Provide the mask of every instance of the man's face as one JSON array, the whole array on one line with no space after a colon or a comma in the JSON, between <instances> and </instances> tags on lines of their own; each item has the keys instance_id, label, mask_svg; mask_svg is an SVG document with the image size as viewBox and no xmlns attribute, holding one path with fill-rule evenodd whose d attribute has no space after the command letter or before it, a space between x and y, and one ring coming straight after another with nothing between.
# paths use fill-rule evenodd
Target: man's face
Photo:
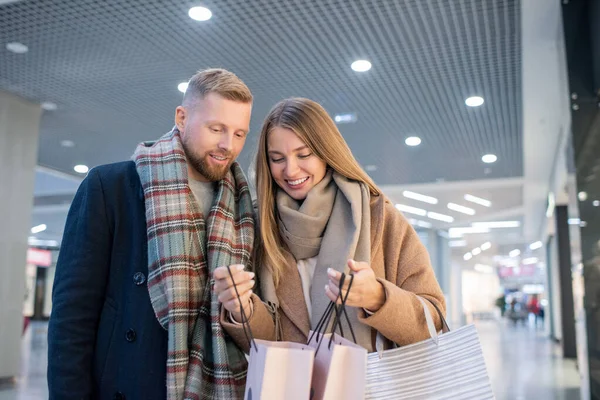
<instances>
[{"instance_id":1,"label":"man's face","mask_svg":"<svg viewBox=\"0 0 600 400\"><path fill-rule=\"evenodd\" d=\"M191 177L201 181L218 181L224 178L231 166L242 150L249 130L252 104L228 100L215 93L210 94L188 106L179 106L176 111L175 122L181 133L182 144L188 160L188 170Z\"/></svg>"}]
</instances>

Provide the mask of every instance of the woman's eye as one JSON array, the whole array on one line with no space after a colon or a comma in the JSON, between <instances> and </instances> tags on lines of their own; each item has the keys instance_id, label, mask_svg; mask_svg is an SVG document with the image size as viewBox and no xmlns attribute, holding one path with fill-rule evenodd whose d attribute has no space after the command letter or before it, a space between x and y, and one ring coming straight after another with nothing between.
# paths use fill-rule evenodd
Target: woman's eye
<instances>
[{"instance_id":1,"label":"woman's eye","mask_svg":"<svg viewBox=\"0 0 600 400\"><path fill-rule=\"evenodd\" d=\"M298 155L298 158L302 159L306 159L310 157L311 156L313 155L311 154L306 154L304 155Z\"/></svg>"},{"instance_id":2,"label":"woman's eye","mask_svg":"<svg viewBox=\"0 0 600 400\"><path fill-rule=\"evenodd\" d=\"M271 162L275 163L279 163L283 161L283 158L279 158L277 159L271 159Z\"/></svg>"}]
</instances>

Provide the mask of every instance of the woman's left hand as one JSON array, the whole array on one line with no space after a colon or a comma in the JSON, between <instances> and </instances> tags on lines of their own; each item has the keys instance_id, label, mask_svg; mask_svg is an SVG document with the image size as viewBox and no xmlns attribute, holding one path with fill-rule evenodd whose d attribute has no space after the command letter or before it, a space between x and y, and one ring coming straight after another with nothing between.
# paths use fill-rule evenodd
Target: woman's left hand
<instances>
[{"instance_id":1,"label":"woman's left hand","mask_svg":"<svg viewBox=\"0 0 600 400\"><path fill-rule=\"evenodd\" d=\"M354 307L361 307L374 313L382 307L386 298L384 286L376 279L374 272L368 263L364 262L357 262L353 260L348 260L348 265L351 271L354 275L353 283L347 298L346 305ZM341 278L341 273L330 268L328 271L329 282L325 289L326 294L331 301L336 301L339 293L339 282ZM347 275L342 290L342 298L346 296L347 290L350 280Z\"/></svg>"}]
</instances>

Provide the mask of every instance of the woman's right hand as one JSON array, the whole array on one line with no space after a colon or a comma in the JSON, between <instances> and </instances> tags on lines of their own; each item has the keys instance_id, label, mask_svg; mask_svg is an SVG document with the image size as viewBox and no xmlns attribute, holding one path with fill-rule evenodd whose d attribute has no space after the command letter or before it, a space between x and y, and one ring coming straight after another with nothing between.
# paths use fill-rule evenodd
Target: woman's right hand
<instances>
[{"instance_id":1,"label":"woman's right hand","mask_svg":"<svg viewBox=\"0 0 600 400\"><path fill-rule=\"evenodd\" d=\"M250 318L251 310L251 301L252 289L255 285L254 274L253 272L244 271L244 265L239 264L230 266L231 276L228 271L228 267L224 266L216 268L213 275L215 281L214 286L215 293L225 309L230 312L235 321L241 322L242 318L240 304L240 300L244 308L244 312L247 318ZM237 297L233 282L234 282L240 297L239 301ZM233 276L233 281L230 277Z\"/></svg>"}]
</instances>

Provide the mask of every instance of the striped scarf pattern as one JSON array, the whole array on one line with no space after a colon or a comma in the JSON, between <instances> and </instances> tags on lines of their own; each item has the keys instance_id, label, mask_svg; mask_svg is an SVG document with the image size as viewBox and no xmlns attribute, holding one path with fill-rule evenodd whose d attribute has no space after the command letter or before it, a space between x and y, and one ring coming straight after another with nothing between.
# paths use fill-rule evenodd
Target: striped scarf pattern
<instances>
[{"instance_id":1,"label":"striped scarf pattern","mask_svg":"<svg viewBox=\"0 0 600 400\"><path fill-rule=\"evenodd\" d=\"M220 304L212 289L213 283L212 274L215 268L234 264L250 265L254 236L254 224L252 202L247 181L239 165L234 163L225 178L218 182L218 188L209 214L206 220L188 185L187 159L181 142L180 133L176 127L155 142L140 143L135 152L134 159L145 196L149 263L148 286L151 301L158 321L168 332L167 380L167 396L168 400L221 398L226 399L243 398L247 367L245 355L224 332L219 322Z\"/></svg>"}]
</instances>

